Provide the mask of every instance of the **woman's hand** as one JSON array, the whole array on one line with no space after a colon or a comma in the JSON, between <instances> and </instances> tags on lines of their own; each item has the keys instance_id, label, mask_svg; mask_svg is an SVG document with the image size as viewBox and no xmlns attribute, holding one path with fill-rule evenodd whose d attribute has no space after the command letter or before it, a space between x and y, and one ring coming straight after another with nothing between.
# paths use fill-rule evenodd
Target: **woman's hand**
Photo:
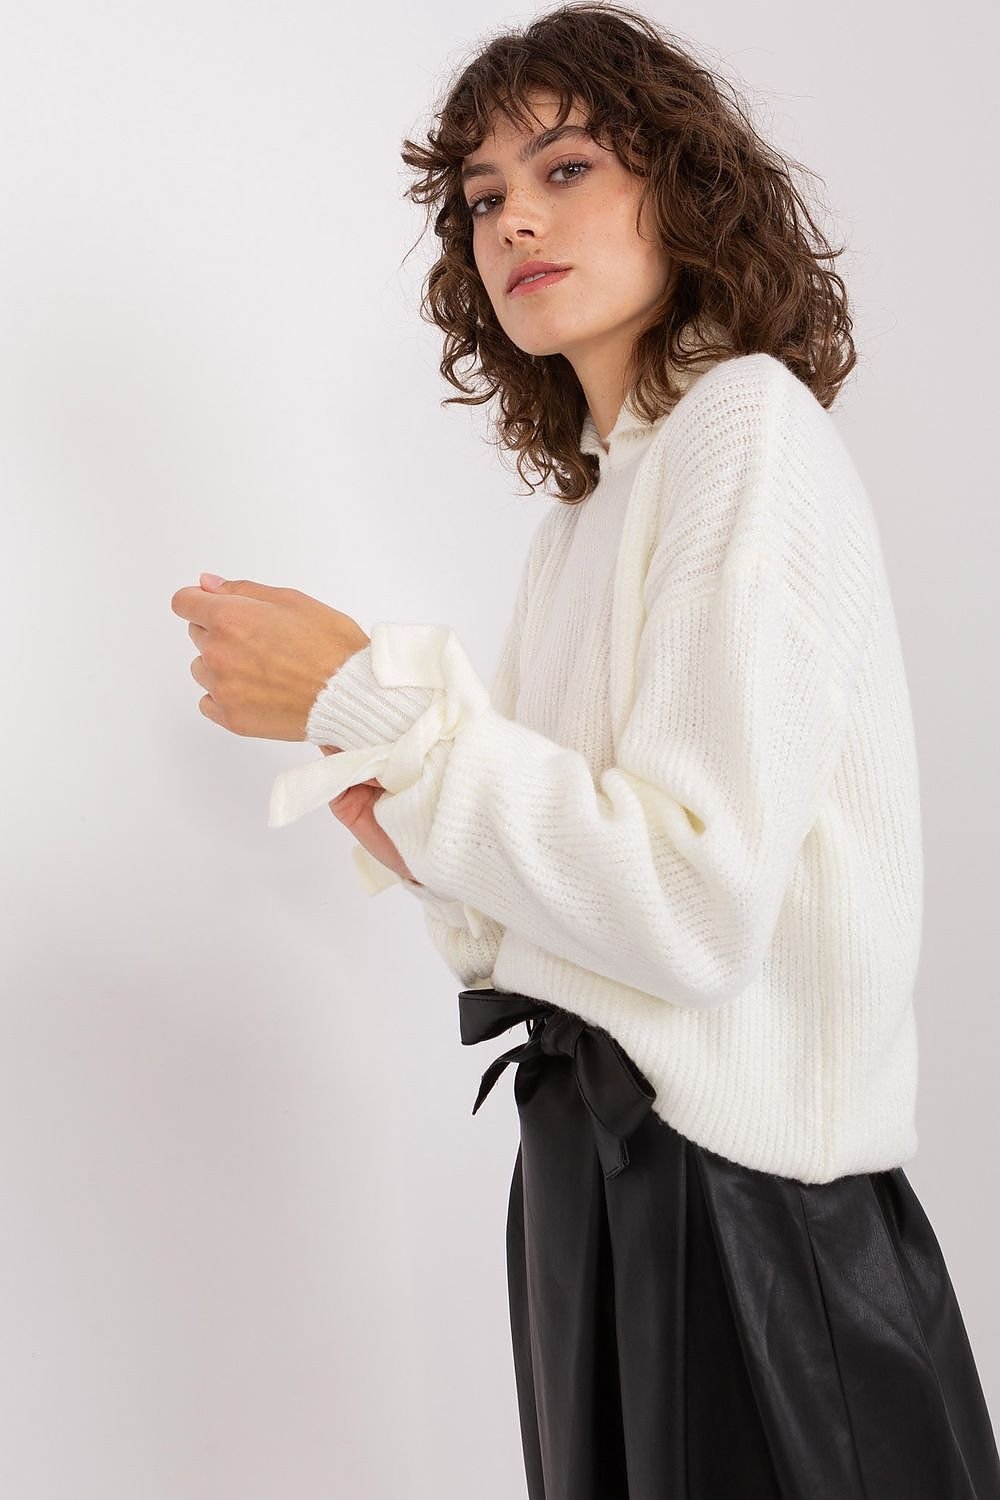
<instances>
[{"instance_id":1,"label":"woman's hand","mask_svg":"<svg viewBox=\"0 0 1000 1500\"><path fill-rule=\"evenodd\" d=\"M297 590L272 587L244 580L213 580L214 575L202 574L208 585L180 588L171 599L172 611L191 622L187 631L201 653L191 665L191 674L207 691L199 703L201 713L237 735L291 741L306 739L306 723L313 703L328 679L349 657L369 644L369 637L353 618Z\"/></svg>"},{"instance_id":2,"label":"woman's hand","mask_svg":"<svg viewBox=\"0 0 1000 1500\"><path fill-rule=\"evenodd\" d=\"M374 804L385 790L376 778L349 787L328 803L334 814L365 848L381 863L401 876L418 884L394 844L373 817ZM340 753L339 747L320 745L320 749L325 756Z\"/></svg>"}]
</instances>

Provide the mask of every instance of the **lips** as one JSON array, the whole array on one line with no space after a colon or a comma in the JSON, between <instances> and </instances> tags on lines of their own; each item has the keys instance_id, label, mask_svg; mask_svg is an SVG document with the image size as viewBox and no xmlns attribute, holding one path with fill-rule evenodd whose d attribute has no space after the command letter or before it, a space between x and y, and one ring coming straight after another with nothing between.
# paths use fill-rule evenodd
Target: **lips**
<instances>
[{"instance_id":1,"label":"lips","mask_svg":"<svg viewBox=\"0 0 1000 1500\"><path fill-rule=\"evenodd\" d=\"M570 269L567 265L532 260L524 263L514 269L508 279L506 291L510 292L524 279L541 273L560 272Z\"/></svg>"}]
</instances>

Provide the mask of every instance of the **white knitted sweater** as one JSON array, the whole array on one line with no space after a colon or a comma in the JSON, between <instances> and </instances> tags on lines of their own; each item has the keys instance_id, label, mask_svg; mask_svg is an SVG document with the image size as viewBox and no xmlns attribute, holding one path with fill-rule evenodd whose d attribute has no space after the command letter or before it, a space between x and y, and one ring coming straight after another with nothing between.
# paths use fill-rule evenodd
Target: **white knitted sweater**
<instances>
[{"instance_id":1,"label":"white knitted sweater","mask_svg":"<svg viewBox=\"0 0 1000 1500\"><path fill-rule=\"evenodd\" d=\"M374 812L422 887L399 878L356 846L358 869L372 894L397 881L422 900L429 934L462 985L515 991L562 1006L614 1036L657 1090L653 1110L688 1139L741 1164L811 1182L902 1165L916 1153L917 1034L912 1000L921 939L923 875L917 762L907 682L877 527L865 488L828 412L782 362L763 353L728 358L690 376L679 403L652 425L622 407L605 452L588 413L580 447L600 457L599 487L579 506L552 498L529 546L512 617L489 692L448 625L374 623L369 646L349 659L316 697L306 739L344 752L281 772L272 790L269 826L285 824L370 776L387 787Z\"/></svg>"}]
</instances>

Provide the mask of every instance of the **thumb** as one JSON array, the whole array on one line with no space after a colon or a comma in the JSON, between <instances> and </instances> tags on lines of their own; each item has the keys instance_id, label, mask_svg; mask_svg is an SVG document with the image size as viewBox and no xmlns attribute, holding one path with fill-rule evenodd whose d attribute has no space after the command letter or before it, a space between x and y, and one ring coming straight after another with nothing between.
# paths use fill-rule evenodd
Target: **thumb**
<instances>
[{"instance_id":1,"label":"thumb","mask_svg":"<svg viewBox=\"0 0 1000 1500\"><path fill-rule=\"evenodd\" d=\"M205 591L240 595L264 601L272 601L275 596L283 592L270 586L246 579L230 580L211 573L204 572L199 575L201 586Z\"/></svg>"}]
</instances>

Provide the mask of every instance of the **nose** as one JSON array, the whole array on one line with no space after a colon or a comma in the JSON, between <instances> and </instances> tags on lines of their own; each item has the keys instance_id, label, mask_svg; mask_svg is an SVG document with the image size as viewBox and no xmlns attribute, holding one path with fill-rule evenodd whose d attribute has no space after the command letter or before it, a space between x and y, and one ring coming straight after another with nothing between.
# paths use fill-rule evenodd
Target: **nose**
<instances>
[{"instance_id":1,"label":"nose","mask_svg":"<svg viewBox=\"0 0 1000 1500\"><path fill-rule=\"evenodd\" d=\"M540 205L532 202L530 193L508 192L497 214L498 231L502 239L509 241L512 237L536 233L543 222L543 211Z\"/></svg>"}]
</instances>

